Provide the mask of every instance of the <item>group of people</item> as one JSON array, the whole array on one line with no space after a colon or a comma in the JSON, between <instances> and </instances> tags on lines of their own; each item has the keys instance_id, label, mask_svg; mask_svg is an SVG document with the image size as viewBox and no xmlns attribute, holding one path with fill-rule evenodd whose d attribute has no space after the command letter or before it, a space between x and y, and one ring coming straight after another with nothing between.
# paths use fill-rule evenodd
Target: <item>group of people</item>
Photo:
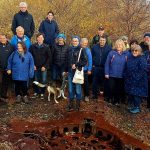
<instances>
[{"instance_id":1,"label":"group of people","mask_svg":"<svg viewBox=\"0 0 150 150\"><path fill-rule=\"evenodd\" d=\"M12 31L14 35L10 40L8 40L6 34L0 33L0 70L2 77L1 99L5 100L8 99L7 94L8 86L12 78L14 85L16 98L16 102L24 101L25 103L29 102L28 88L29 86L30 78L34 78L34 80L46 85L48 81L47 73L50 69L51 75L51 80L56 83L61 80L63 75L67 75L68 85L68 111L80 109L80 101L84 99L86 102L93 101L97 102L100 91L103 91L104 100L114 105L119 105L127 100L128 102L128 108L131 113L138 113L141 111L140 106L142 99L147 99L147 107L150 108L150 32L144 34L143 42L139 44L137 40L131 40L128 45L128 38L125 36L120 37L115 43L113 48L113 43L105 33L104 27L100 26L98 29L98 34L94 36L90 44L87 38L81 38L76 35L72 37L70 45L67 44L65 34L59 32L59 28L56 21L53 19L54 15L53 11L48 11L46 19L42 21L39 27L39 32L36 36L36 42L31 44L31 39L34 33L35 28L33 16L27 11L27 5L24 1L19 4L20 10L16 15L15 13L12 23ZM84 82L83 86L78 83L73 83L73 79L76 69L80 71L84 68ZM39 97L44 100L45 88L40 88L37 86L33 86L34 94L30 97L35 98ZM92 85L92 95L90 98L90 85Z\"/></svg>"}]
</instances>

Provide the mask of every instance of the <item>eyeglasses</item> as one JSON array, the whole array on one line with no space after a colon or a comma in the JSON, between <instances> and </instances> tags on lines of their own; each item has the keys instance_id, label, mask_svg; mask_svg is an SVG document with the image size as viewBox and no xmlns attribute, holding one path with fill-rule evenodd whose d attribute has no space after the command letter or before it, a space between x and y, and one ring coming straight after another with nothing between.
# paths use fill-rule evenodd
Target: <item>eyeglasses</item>
<instances>
[{"instance_id":1,"label":"eyeglasses","mask_svg":"<svg viewBox=\"0 0 150 150\"><path fill-rule=\"evenodd\" d=\"M132 52L138 52L138 50L132 50Z\"/></svg>"}]
</instances>

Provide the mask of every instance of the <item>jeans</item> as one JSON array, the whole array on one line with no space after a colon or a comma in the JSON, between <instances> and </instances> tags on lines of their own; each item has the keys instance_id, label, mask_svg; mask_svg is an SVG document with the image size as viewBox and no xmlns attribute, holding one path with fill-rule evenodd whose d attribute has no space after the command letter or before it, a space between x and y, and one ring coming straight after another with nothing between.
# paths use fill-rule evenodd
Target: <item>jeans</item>
<instances>
[{"instance_id":1,"label":"jeans","mask_svg":"<svg viewBox=\"0 0 150 150\"><path fill-rule=\"evenodd\" d=\"M35 81L37 81L43 84L46 84L47 80L47 69L46 71L36 70L35 73L35 79L34 77ZM45 92L45 88L40 88L36 86L34 86L34 92L38 94L44 94Z\"/></svg>"},{"instance_id":2,"label":"jeans","mask_svg":"<svg viewBox=\"0 0 150 150\"><path fill-rule=\"evenodd\" d=\"M150 81L148 81L148 92L147 105L149 109L150 107Z\"/></svg>"},{"instance_id":3,"label":"jeans","mask_svg":"<svg viewBox=\"0 0 150 150\"><path fill-rule=\"evenodd\" d=\"M52 78L54 81L55 81L59 79L61 79L62 75L62 73L63 73L65 69L64 65L59 66L55 64L54 63L52 69L53 67Z\"/></svg>"},{"instance_id":4,"label":"jeans","mask_svg":"<svg viewBox=\"0 0 150 150\"><path fill-rule=\"evenodd\" d=\"M82 89L81 84L76 84L72 82L74 74L73 72L69 72L68 75L68 81L69 95L69 100L73 100L75 97L75 95L77 100L81 100L82 96Z\"/></svg>"},{"instance_id":5,"label":"jeans","mask_svg":"<svg viewBox=\"0 0 150 150\"><path fill-rule=\"evenodd\" d=\"M132 95L128 95L128 100L132 105L133 103L133 107L136 108L140 108L141 101L141 97L140 96Z\"/></svg>"}]
</instances>

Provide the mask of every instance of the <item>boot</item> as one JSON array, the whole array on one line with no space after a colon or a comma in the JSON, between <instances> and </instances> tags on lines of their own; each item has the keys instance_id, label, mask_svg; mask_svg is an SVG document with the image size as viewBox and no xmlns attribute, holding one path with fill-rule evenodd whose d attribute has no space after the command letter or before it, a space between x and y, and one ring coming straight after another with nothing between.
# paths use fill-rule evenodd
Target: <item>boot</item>
<instances>
[{"instance_id":1,"label":"boot","mask_svg":"<svg viewBox=\"0 0 150 150\"><path fill-rule=\"evenodd\" d=\"M75 110L78 111L79 111L80 107L80 100L76 100L76 106Z\"/></svg>"},{"instance_id":2,"label":"boot","mask_svg":"<svg viewBox=\"0 0 150 150\"><path fill-rule=\"evenodd\" d=\"M67 107L67 111L69 111L69 112L74 110L74 100L69 100L69 103Z\"/></svg>"}]
</instances>

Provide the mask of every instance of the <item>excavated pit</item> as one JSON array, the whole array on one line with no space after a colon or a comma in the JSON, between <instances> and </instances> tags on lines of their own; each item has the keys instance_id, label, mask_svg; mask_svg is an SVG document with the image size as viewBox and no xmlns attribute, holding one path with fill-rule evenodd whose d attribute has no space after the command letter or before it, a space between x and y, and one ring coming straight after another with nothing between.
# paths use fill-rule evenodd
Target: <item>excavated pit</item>
<instances>
[{"instance_id":1,"label":"excavated pit","mask_svg":"<svg viewBox=\"0 0 150 150\"><path fill-rule=\"evenodd\" d=\"M34 123L32 122L28 122L21 120L12 120L9 127L4 130L0 132L0 141L8 141L7 145L11 145L12 149L19 150L149 150L150 148L142 142L124 133L116 128L112 126L104 120L103 116L99 113L85 112L71 112L64 114L64 119L58 120L51 120L43 122Z\"/></svg>"}]
</instances>

